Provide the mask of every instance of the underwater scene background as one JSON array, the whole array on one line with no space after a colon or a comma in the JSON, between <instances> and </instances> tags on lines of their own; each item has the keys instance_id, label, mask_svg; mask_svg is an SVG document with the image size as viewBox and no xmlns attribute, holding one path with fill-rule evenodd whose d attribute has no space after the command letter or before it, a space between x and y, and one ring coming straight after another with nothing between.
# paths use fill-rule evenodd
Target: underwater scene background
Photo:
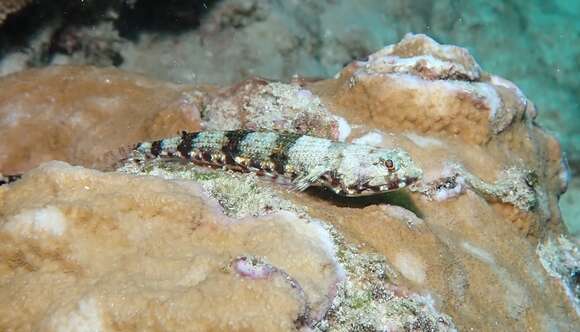
<instances>
[{"instance_id":1,"label":"underwater scene background","mask_svg":"<svg viewBox=\"0 0 580 332\"><path fill-rule=\"evenodd\" d=\"M538 123L558 137L564 147L572 175L580 173L580 84L577 76L580 66L580 2L564 0L544 1L511 0L507 1L412 0L408 1L363 0L359 1L336 0L270 1L244 0L210 1L167 1L162 4L154 1L38 1L26 6L29 1L7 1L4 13L23 6L23 10L8 16L3 23L0 38L0 74L6 74L23 68L43 66L54 63L112 65L162 79L183 83L230 84L252 76L286 80L296 75L315 78L332 76L346 64L401 39L407 32L424 33L443 43L466 47L486 70L511 80L518 85L539 110ZM573 232L580 230L580 180L573 176L570 187L560 202L564 218Z\"/></svg>"},{"instance_id":2,"label":"underwater scene background","mask_svg":"<svg viewBox=\"0 0 580 332\"><path fill-rule=\"evenodd\" d=\"M154 331L158 330L225 331L577 331L580 317L580 0L483 0L0 0L0 331Z\"/></svg>"}]
</instances>

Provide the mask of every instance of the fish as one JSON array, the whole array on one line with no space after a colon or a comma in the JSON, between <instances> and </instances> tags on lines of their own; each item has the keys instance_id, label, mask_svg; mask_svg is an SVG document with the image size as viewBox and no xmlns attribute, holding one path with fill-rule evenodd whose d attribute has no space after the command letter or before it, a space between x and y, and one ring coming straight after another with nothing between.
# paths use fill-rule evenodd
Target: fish
<instances>
[{"instance_id":1,"label":"fish","mask_svg":"<svg viewBox=\"0 0 580 332\"><path fill-rule=\"evenodd\" d=\"M0 172L0 186L14 182L18 180L23 176L19 174L11 175L2 175Z\"/></svg>"},{"instance_id":2,"label":"fish","mask_svg":"<svg viewBox=\"0 0 580 332\"><path fill-rule=\"evenodd\" d=\"M422 176L422 171L405 150L397 148L387 149L368 145L345 143L317 137L288 132L241 130L217 131L182 132L181 135L154 141L137 143L132 150L147 159L156 158L175 158L199 165L243 172L253 172L258 175L285 180L295 191L302 191L312 186L319 186L327 188L339 195L349 197L373 195L402 189L418 181Z\"/></svg>"}]
</instances>

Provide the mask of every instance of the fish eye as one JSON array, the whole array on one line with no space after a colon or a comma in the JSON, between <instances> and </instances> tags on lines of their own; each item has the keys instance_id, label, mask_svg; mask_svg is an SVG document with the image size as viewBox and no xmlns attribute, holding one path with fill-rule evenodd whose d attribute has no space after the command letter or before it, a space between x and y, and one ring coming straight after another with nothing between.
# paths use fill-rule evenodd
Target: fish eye
<instances>
[{"instance_id":1,"label":"fish eye","mask_svg":"<svg viewBox=\"0 0 580 332\"><path fill-rule=\"evenodd\" d=\"M384 165L387 169L387 170L391 172L395 171L395 165L392 159L387 159L385 160L384 161Z\"/></svg>"}]
</instances>

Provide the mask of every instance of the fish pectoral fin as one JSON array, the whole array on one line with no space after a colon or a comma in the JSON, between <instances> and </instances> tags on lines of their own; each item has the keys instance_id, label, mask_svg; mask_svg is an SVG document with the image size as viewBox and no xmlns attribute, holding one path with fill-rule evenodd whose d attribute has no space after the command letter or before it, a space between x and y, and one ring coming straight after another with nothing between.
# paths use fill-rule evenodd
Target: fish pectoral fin
<instances>
[{"instance_id":1,"label":"fish pectoral fin","mask_svg":"<svg viewBox=\"0 0 580 332\"><path fill-rule=\"evenodd\" d=\"M316 167L306 174L298 177L292 181L291 186L292 184L292 190L299 191L303 191L312 185L319 180L319 179L327 170L323 167Z\"/></svg>"}]
</instances>

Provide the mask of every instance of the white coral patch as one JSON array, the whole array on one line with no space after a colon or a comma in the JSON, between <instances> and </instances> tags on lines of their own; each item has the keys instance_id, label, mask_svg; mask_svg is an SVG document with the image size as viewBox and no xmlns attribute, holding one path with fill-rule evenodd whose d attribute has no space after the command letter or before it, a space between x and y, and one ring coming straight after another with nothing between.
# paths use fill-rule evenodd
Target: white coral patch
<instances>
[{"instance_id":1,"label":"white coral patch","mask_svg":"<svg viewBox=\"0 0 580 332\"><path fill-rule=\"evenodd\" d=\"M2 226L2 230L6 231L13 234L18 234L28 236L44 233L56 236L61 236L65 232L67 223L66 218L58 208L51 206L34 210L28 210L16 215L12 217Z\"/></svg>"},{"instance_id":2,"label":"white coral patch","mask_svg":"<svg viewBox=\"0 0 580 332\"><path fill-rule=\"evenodd\" d=\"M413 143L422 148L437 147L443 146L444 144L443 142L438 139L430 137L418 135L414 133L406 133L405 136L413 142Z\"/></svg>"},{"instance_id":3,"label":"white coral patch","mask_svg":"<svg viewBox=\"0 0 580 332\"><path fill-rule=\"evenodd\" d=\"M61 332L96 332L104 330L99 305L94 298L90 298L86 299L82 299L74 310L63 315L56 315L51 321L54 330Z\"/></svg>"},{"instance_id":4,"label":"white coral patch","mask_svg":"<svg viewBox=\"0 0 580 332\"><path fill-rule=\"evenodd\" d=\"M481 74L481 69L466 49L451 45L441 45L429 37L421 34L415 35L411 34L407 34L403 40L396 45L390 45L375 53L369 56L369 61L365 62L363 69L367 72L372 74L399 73L403 74L409 73L423 77L427 79L464 79L464 77L469 81L479 81ZM411 44L413 48L419 45L420 49L417 54L398 54L400 49L408 49Z\"/></svg>"},{"instance_id":5,"label":"white coral patch","mask_svg":"<svg viewBox=\"0 0 580 332\"><path fill-rule=\"evenodd\" d=\"M457 177L455 186L451 188L442 188L435 190L434 195L433 193L432 199L439 202L447 200L458 196L464 192L465 188L465 182L463 177Z\"/></svg>"},{"instance_id":6,"label":"white coral patch","mask_svg":"<svg viewBox=\"0 0 580 332\"><path fill-rule=\"evenodd\" d=\"M395 257L394 264L404 277L412 281L421 284L425 282L426 276L426 268L423 262L420 258L413 254L408 252L401 252Z\"/></svg>"},{"instance_id":7,"label":"white coral patch","mask_svg":"<svg viewBox=\"0 0 580 332\"><path fill-rule=\"evenodd\" d=\"M337 278L339 280L345 279L346 273L342 266L338 263L337 248L335 243L331 234L321 221L317 220L313 220L304 225L303 222L295 213L283 210L276 213L281 217L279 220L283 220L290 223L295 226L295 230L300 233L302 233L302 238L312 238L312 244L316 244L332 261L336 270ZM303 225L305 226L298 227L298 225Z\"/></svg>"},{"instance_id":8,"label":"white coral patch","mask_svg":"<svg viewBox=\"0 0 580 332\"><path fill-rule=\"evenodd\" d=\"M483 249L473 245L468 242L463 242L462 245L463 249L470 254L480 260L486 263L491 265L495 265L495 260L493 256L489 253Z\"/></svg>"},{"instance_id":9,"label":"white coral patch","mask_svg":"<svg viewBox=\"0 0 580 332\"><path fill-rule=\"evenodd\" d=\"M526 289L522 286L522 282L513 278L511 274L507 270L502 267L499 267L493 271L496 273L498 280L500 280L505 291L504 294L504 304L510 317L514 319L519 319L524 313L531 303L531 299Z\"/></svg>"},{"instance_id":10,"label":"white coral patch","mask_svg":"<svg viewBox=\"0 0 580 332\"><path fill-rule=\"evenodd\" d=\"M357 144L361 144L375 146L380 146L383 142L384 138L382 134L377 131L373 131L353 140L352 143Z\"/></svg>"},{"instance_id":11,"label":"white coral patch","mask_svg":"<svg viewBox=\"0 0 580 332\"><path fill-rule=\"evenodd\" d=\"M462 244L463 249L470 254L481 261L490 265L498 280L500 280L504 291L503 294L505 300L504 304L511 317L515 319L519 318L530 304L530 298L525 288L521 286L521 282L513 278L513 277L504 267L497 265L493 255L481 248L464 241Z\"/></svg>"},{"instance_id":12,"label":"white coral patch","mask_svg":"<svg viewBox=\"0 0 580 332\"><path fill-rule=\"evenodd\" d=\"M488 107L490 111L489 115L489 119L492 123L499 114L498 113L502 107L502 102L500 97L496 90L490 85L486 83L473 83L473 86L476 87L476 92L480 97L484 98Z\"/></svg>"},{"instance_id":13,"label":"white coral patch","mask_svg":"<svg viewBox=\"0 0 580 332\"><path fill-rule=\"evenodd\" d=\"M391 205L385 204L380 206L381 210L383 210L387 216L405 222L408 226L412 227L423 223L422 219L418 217L411 211L402 207Z\"/></svg>"},{"instance_id":14,"label":"white coral patch","mask_svg":"<svg viewBox=\"0 0 580 332\"><path fill-rule=\"evenodd\" d=\"M20 124L21 120L27 120L32 116L25 111L26 107L23 103L15 100L15 101L8 103L7 102L7 106L0 109L0 114L4 115L0 120L0 124L7 127L12 127L16 126Z\"/></svg>"},{"instance_id":15,"label":"white coral patch","mask_svg":"<svg viewBox=\"0 0 580 332\"><path fill-rule=\"evenodd\" d=\"M89 97L86 102L92 106L100 110L104 110L112 113L118 110L123 108L124 102L123 98L107 96L105 97L101 96Z\"/></svg>"},{"instance_id":16,"label":"white coral patch","mask_svg":"<svg viewBox=\"0 0 580 332\"><path fill-rule=\"evenodd\" d=\"M299 89L296 94L296 95L299 99L310 99L314 98L314 95L309 90L303 89Z\"/></svg>"},{"instance_id":17,"label":"white coral patch","mask_svg":"<svg viewBox=\"0 0 580 332\"><path fill-rule=\"evenodd\" d=\"M342 266L338 263L338 259L336 255L337 250L336 245L333 240L331 235L328 230L324 227L323 223L315 220L307 224L313 229L312 234L318 238L318 243L322 244L322 248L330 258L331 256L337 270L336 272L339 280L346 278L346 273Z\"/></svg>"},{"instance_id":18,"label":"white coral patch","mask_svg":"<svg viewBox=\"0 0 580 332\"><path fill-rule=\"evenodd\" d=\"M447 200L456 197L460 195L466 190L465 177L461 175L457 174L457 170L456 166L452 164L447 164L442 170L438 180L443 182L441 186L437 188L435 188L430 198L434 200L439 202ZM445 178L450 178L454 177L453 186L445 186Z\"/></svg>"},{"instance_id":19,"label":"white coral patch","mask_svg":"<svg viewBox=\"0 0 580 332\"><path fill-rule=\"evenodd\" d=\"M352 130L351 127L348 122L343 118L338 116L334 116L338 124L338 132L339 130L338 136L338 140L342 142L343 142L347 139L350 134Z\"/></svg>"},{"instance_id":20,"label":"white coral patch","mask_svg":"<svg viewBox=\"0 0 580 332\"><path fill-rule=\"evenodd\" d=\"M478 73L472 73L466 68L460 64L438 59L431 55L420 55L409 58L405 58L397 56L387 55L381 57L371 56L372 62L367 64L366 68L375 72L388 73L402 73L406 74L415 72L417 67L424 67L427 71L438 74L448 71L452 68L458 68L462 74L467 74L472 78L476 77Z\"/></svg>"},{"instance_id":21,"label":"white coral patch","mask_svg":"<svg viewBox=\"0 0 580 332\"><path fill-rule=\"evenodd\" d=\"M27 64L31 58L28 54L21 52L13 52L15 53L10 53L4 56L3 60L0 64L0 76L8 75L9 74L23 70L27 68Z\"/></svg>"},{"instance_id":22,"label":"white coral patch","mask_svg":"<svg viewBox=\"0 0 580 332\"><path fill-rule=\"evenodd\" d=\"M258 263L253 262L248 259L242 259L236 259L233 265L234 270L241 276L246 277L252 279L263 279L268 278L277 269L267 264L265 264L260 262Z\"/></svg>"},{"instance_id":23,"label":"white coral patch","mask_svg":"<svg viewBox=\"0 0 580 332\"><path fill-rule=\"evenodd\" d=\"M512 82L499 76L491 75L491 79L490 80L491 84L498 86L500 86L510 90L516 94L520 102L520 103L524 104L526 102L526 98L522 91Z\"/></svg>"},{"instance_id":24,"label":"white coral patch","mask_svg":"<svg viewBox=\"0 0 580 332\"><path fill-rule=\"evenodd\" d=\"M510 116L503 109L503 103L500 96L493 86L487 83L470 83L462 81L428 81L413 75L401 73L395 74L383 74L390 77L396 78L397 83L400 87L413 90L419 90L430 89L434 94L441 93L447 94L456 93L465 93L477 97L489 110L488 118L490 122L496 126L495 132L501 132L509 123ZM447 111L444 103L436 104L432 105L431 113L446 115ZM425 101L427 102L428 95L424 95ZM417 102L422 102L419 98Z\"/></svg>"},{"instance_id":25,"label":"white coral patch","mask_svg":"<svg viewBox=\"0 0 580 332\"><path fill-rule=\"evenodd\" d=\"M193 287L197 285L201 282L205 280L210 272L209 263L202 258L196 257L192 262L190 269L185 273L180 280L176 282L176 285L182 287Z\"/></svg>"},{"instance_id":26,"label":"white coral patch","mask_svg":"<svg viewBox=\"0 0 580 332\"><path fill-rule=\"evenodd\" d=\"M559 177L561 185L560 188L561 193L563 193L567 191L568 187L570 184L572 177L569 166L567 158L565 154L563 154L561 159L560 162L560 168Z\"/></svg>"}]
</instances>

